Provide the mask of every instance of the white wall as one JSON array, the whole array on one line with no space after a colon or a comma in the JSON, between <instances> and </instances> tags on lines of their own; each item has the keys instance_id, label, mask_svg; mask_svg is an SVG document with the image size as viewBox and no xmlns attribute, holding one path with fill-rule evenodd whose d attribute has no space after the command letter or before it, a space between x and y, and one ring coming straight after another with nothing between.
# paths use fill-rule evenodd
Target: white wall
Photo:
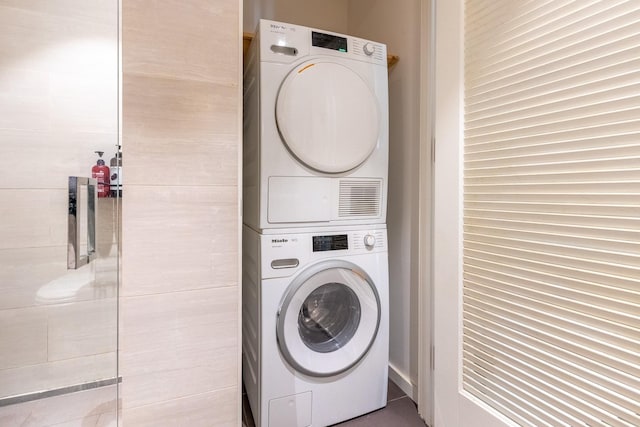
<instances>
[{"instance_id":1,"label":"white wall","mask_svg":"<svg viewBox=\"0 0 640 427\"><path fill-rule=\"evenodd\" d=\"M434 345L436 349L434 377L434 425L441 427L457 427L461 425L461 413L465 410L460 405L459 393L460 341L460 319L458 309L461 305L461 188L461 174L460 169L462 137L463 91L463 0L458 0L437 1L436 7L435 106L436 162L434 168L433 299L438 302L434 306ZM468 424L485 426L481 420Z\"/></svg>"},{"instance_id":2,"label":"white wall","mask_svg":"<svg viewBox=\"0 0 640 427\"><path fill-rule=\"evenodd\" d=\"M321 1L313 0L244 0L244 31L253 33L260 18L274 20L342 33L347 33L347 2L343 0L325 0Z\"/></svg>"},{"instance_id":3,"label":"white wall","mask_svg":"<svg viewBox=\"0 0 640 427\"><path fill-rule=\"evenodd\" d=\"M356 36L386 43L388 52L399 56L400 60L389 72L390 152L388 208L387 218L389 242L390 299L390 376L410 395L417 399L418 357L418 266L419 139L420 119L419 114L420 56L420 0L404 0L397 2L378 0L349 0L348 5L348 33Z\"/></svg>"}]
</instances>

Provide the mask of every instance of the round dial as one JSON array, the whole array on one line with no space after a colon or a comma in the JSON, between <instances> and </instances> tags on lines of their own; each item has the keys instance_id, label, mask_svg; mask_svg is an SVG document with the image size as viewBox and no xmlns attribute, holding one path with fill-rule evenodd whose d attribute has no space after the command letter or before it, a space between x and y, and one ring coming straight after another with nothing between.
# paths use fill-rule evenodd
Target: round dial
<instances>
[{"instance_id":1,"label":"round dial","mask_svg":"<svg viewBox=\"0 0 640 427\"><path fill-rule=\"evenodd\" d=\"M375 46L371 43L367 43L363 46L363 50L364 52L367 56L371 56L375 51Z\"/></svg>"},{"instance_id":2,"label":"round dial","mask_svg":"<svg viewBox=\"0 0 640 427\"><path fill-rule=\"evenodd\" d=\"M372 234L367 234L364 238L364 244L366 248L370 249L374 247L375 243L375 236L371 235Z\"/></svg>"}]
</instances>

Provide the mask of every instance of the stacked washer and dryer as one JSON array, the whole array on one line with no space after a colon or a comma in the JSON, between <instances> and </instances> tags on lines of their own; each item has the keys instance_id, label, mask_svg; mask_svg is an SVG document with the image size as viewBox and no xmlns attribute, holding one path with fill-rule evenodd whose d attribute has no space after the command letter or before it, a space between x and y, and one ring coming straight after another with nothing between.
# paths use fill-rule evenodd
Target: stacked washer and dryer
<instances>
[{"instance_id":1,"label":"stacked washer and dryer","mask_svg":"<svg viewBox=\"0 0 640 427\"><path fill-rule=\"evenodd\" d=\"M245 59L244 86L243 279L243 380L257 427L314 427L331 425L378 409L386 405L388 366L388 271L386 217L388 154L388 83L385 45L354 37L262 19Z\"/></svg>"}]
</instances>

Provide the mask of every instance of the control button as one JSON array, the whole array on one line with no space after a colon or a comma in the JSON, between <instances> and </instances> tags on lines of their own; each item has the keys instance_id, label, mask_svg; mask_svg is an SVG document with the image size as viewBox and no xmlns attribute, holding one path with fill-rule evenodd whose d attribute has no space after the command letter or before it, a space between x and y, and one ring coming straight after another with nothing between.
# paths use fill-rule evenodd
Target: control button
<instances>
[{"instance_id":1,"label":"control button","mask_svg":"<svg viewBox=\"0 0 640 427\"><path fill-rule=\"evenodd\" d=\"M364 244L367 249L371 249L374 247L376 239L374 238L376 237L370 234L367 234L364 238Z\"/></svg>"},{"instance_id":2,"label":"control button","mask_svg":"<svg viewBox=\"0 0 640 427\"><path fill-rule=\"evenodd\" d=\"M365 54L365 55L370 56L375 52L375 46L371 43L367 43L363 46L363 50Z\"/></svg>"}]
</instances>

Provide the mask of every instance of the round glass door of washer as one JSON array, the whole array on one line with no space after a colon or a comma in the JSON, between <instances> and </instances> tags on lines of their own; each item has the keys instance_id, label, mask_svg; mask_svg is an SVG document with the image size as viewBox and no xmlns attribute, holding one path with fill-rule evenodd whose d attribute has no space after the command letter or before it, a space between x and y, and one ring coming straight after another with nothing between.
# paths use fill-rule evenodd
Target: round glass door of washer
<instances>
[{"instance_id":1,"label":"round glass door of washer","mask_svg":"<svg viewBox=\"0 0 640 427\"><path fill-rule=\"evenodd\" d=\"M299 372L312 376L323 377L335 375L348 370L364 357L376 338L380 320L380 301L375 286L367 274L353 264L345 261L337 260L323 262L307 270L291 283L278 313L276 332L281 353L290 365Z\"/></svg>"},{"instance_id":2,"label":"round glass door of washer","mask_svg":"<svg viewBox=\"0 0 640 427\"><path fill-rule=\"evenodd\" d=\"M361 165L375 149L378 143L380 114L376 97L372 90L359 74L342 64L328 60L304 62L289 73L280 87L276 102L276 123L282 139L287 148L295 158L309 168L321 172L332 174L347 172Z\"/></svg>"}]
</instances>

